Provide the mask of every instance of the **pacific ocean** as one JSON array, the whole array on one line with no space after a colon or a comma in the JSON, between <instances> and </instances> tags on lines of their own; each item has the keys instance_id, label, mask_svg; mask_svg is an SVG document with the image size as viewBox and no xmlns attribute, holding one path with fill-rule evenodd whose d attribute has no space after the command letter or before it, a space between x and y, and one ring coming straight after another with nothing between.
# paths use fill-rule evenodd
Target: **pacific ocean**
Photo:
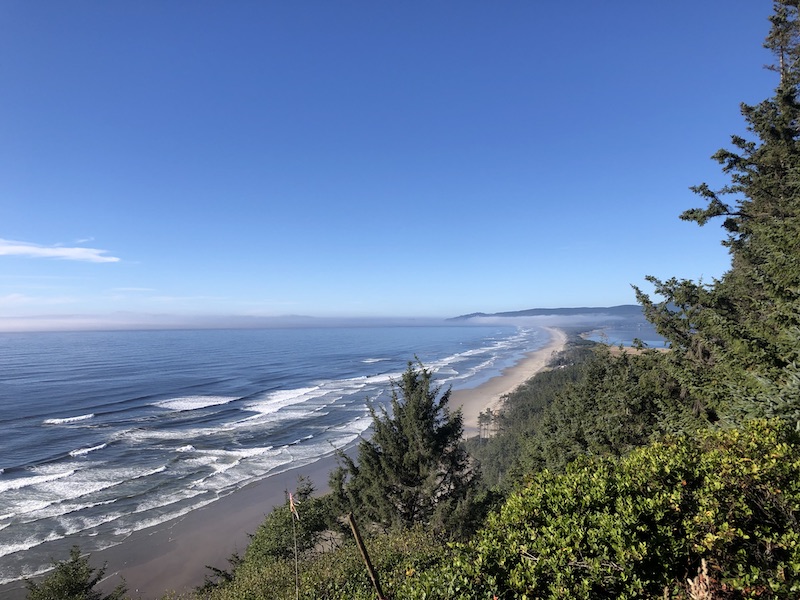
<instances>
[{"instance_id":1,"label":"pacific ocean","mask_svg":"<svg viewBox=\"0 0 800 600\"><path fill-rule=\"evenodd\" d=\"M547 334L537 327L444 325L412 327L352 327L221 330L30 333L0 334L0 585L47 570L53 557L64 557L75 542L88 552L119 544L133 532L168 521L229 494L247 484L318 460L350 445L369 429L368 400L380 405L389 399L391 382L399 377L409 361L418 360L436 373L437 383L457 389L473 387L497 374L549 340Z\"/></svg>"}]
</instances>

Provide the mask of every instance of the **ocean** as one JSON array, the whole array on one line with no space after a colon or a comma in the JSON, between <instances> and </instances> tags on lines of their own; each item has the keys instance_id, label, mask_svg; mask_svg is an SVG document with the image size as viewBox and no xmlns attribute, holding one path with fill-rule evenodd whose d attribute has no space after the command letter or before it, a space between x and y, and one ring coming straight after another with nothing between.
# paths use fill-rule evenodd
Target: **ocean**
<instances>
[{"instance_id":1,"label":"ocean","mask_svg":"<svg viewBox=\"0 0 800 600\"><path fill-rule=\"evenodd\" d=\"M436 383L458 389L475 387L549 341L547 332L537 327L457 326L314 328L288 329L23 333L0 335L0 585L43 572L75 543L88 553L119 544L133 532L168 521L206 505L250 483L310 463L351 445L371 427L367 400L381 406L389 400L391 384L415 357L436 373Z\"/></svg>"}]
</instances>

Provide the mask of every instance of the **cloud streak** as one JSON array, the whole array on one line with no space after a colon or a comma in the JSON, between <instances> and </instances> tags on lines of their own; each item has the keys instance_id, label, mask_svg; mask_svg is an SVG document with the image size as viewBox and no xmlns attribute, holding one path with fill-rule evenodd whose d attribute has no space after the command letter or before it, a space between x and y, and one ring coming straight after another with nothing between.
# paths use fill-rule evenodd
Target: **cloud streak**
<instances>
[{"instance_id":1,"label":"cloud streak","mask_svg":"<svg viewBox=\"0 0 800 600\"><path fill-rule=\"evenodd\" d=\"M119 262L120 258L106 255L107 251L93 248L79 247L46 246L25 242L0 239L0 256L22 256L32 258L52 258L85 262L102 263Z\"/></svg>"}]
</instances>

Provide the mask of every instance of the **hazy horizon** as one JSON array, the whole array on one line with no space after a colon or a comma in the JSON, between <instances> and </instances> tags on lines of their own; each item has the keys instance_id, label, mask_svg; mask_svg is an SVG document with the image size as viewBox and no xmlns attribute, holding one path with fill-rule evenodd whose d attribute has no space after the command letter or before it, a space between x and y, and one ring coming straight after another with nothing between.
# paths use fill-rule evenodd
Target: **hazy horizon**
<instances>
[{"instance_id":1,"label":"hazy horizon","mask_svg":"<svg viewBox=\"0 0 800 600\"><path fill-rule=\"evenodd\" d=\"M285 315L264 317L233 315L162 315L122 312L117 314L93 315L41 315L24 318L10 318L0 316L0 333L95 331L117 331L195 329L230 329L344 327L419 326L501 325L506 326L575 326L594 323L598 316L589 314L514 316L499 316L487 313L456 320L467 315L454 315L447 317L317 317L309 315ZM550 307L558 309L573 310L575 308L600 309L613 307Z\"/></svg>"},{"instance_id":2,"label":"hazy horizon","mask_svg":"<svg viewBox=\"0 0 800 600\"><path fill-rule=\"evenodd\" d=\"M704 181L717 188L725 179L710 156L746 130L739 106L768 98L777 81L762 43L769 29L770 6L729 0L602 4L582 0L566 5L512 1L505 3L248 3L165 3L149 0L95 4L10 0L1 4L0 123L5 142L0 150L0 317L17 328L55 314L89 322L119 314L164 315L191 321L201 314L260 320L289 314L331 318L443 318L479 311L508 312L534 306L611 306L636 302L631 284L645 286L646 275L710 280L722 276L730 263L718 223L703 228L678 220L681 212L705 203L688 189Z\"/></svg>"}]
</instances>

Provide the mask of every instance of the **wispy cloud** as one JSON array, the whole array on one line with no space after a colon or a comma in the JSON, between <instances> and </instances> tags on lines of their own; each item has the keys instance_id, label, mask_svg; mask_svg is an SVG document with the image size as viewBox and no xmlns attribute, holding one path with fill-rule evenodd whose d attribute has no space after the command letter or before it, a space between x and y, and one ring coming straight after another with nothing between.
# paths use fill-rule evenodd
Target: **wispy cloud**
<instances>
[{"instance_id":1,"label":"wispy cloud","mask_svg":"<svg viewBox=\"0 0 800 600\"><path fill-rule=\"evenodd\" d=\"M44 246L32 243L0 239L0 256L23 256L33 258L54 258L68 260L100 263L117 262L121 260L117 257L106 255L107 250L83 247Z\"/></svg>"}]
</instances>

